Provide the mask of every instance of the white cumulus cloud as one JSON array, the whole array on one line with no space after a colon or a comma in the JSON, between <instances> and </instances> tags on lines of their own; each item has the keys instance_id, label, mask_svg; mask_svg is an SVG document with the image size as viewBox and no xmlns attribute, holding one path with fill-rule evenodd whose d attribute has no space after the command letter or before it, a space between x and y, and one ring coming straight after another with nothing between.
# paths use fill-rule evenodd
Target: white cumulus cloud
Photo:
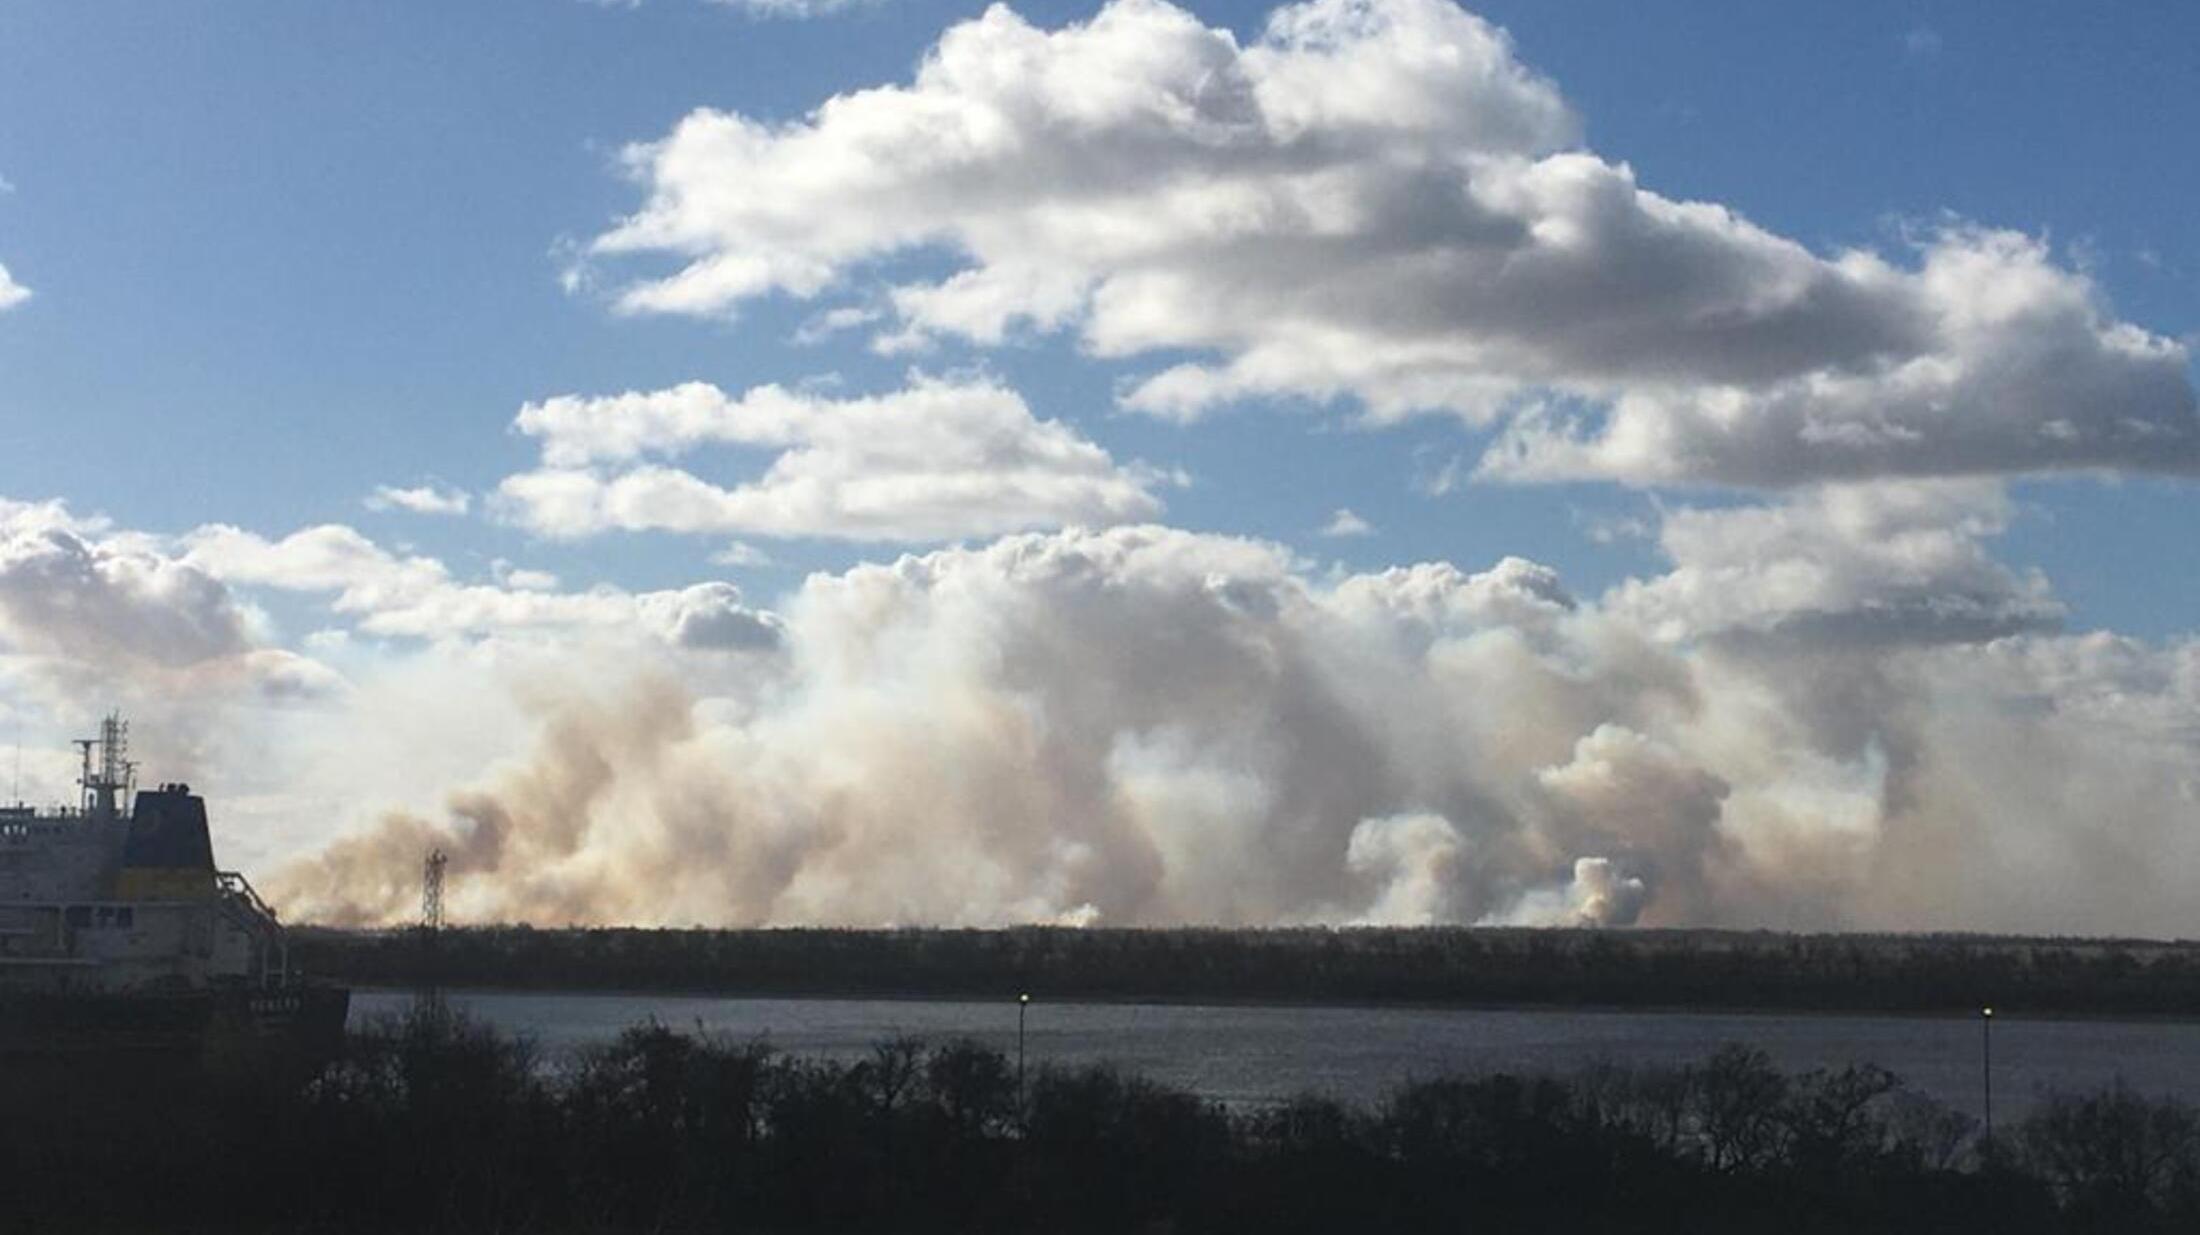
<instances>
[{"instance_id":1,"label":"white cumulus cloud","mask_svg":"<svg viewBox=\"0 0 2200 1235\"><path fill-rule=\"evenodd\" d=\"M615 529L879 541L936 541L1071 524L1110 524L1150 517L1162 508L1154 490L1168 479L1150 468L1123 465L1064 423L1037 419L1017 393L993 381L918 378L900 392L843 400L772 385L733 396L705 383L600 398L560 397L524 406L514 426L542 443L542 468L506 478L497 491L497 507L513 522L550 536L575 537ZM771 452L769 464L728 486L660 461L706 448Z\"/></svg>"},{"instance_id":2,"label":"white cumulus cloud","mask_svg":"<svg viewBox=\"0 0 2200 1235\"><path fill-rule=\"evenodd\" d=\"M433 639L568 629L649 632L680 645L748 650L769 647L777 638L778 618L742 605L739 590L727 582L706 582L679 589L635 593L605 586L582 591L552 591L553 577L534 572L500 570L501 580L469 584L453 578L443 563L429 557L393 555L351 527L321 524L275 540L232 526L209 524L182 537L182 563L228 583L326 595L331 612L351 620L368 634Z\"/></svg>"},{"instance_id":3,"label":"white cumulus cloud","mask_svg":"<svg viewBox=\"0 0 2200 1235\"><path fill-rule=\"evenodd\" d=\"M1320 531L1321 536L1332 538L1350 538L1370 536L1375 530L1372 524L1348 508L1338 508Z\"/></svg>"},{"instance_id":4,"label":"white cumulus cloud","mask_svg":"<svg viewBox=\"0 0 2200 1235\"><path fill-rule=\"evenodd\" d=\"M1805 636L1812 641L1974 640L2057 626L2064 613L2042 574L2010 568L1992 556L1985 542L2003 531L2012 516L2011 503L1997 482L1854 482L1798 491L1773 504L1720 508L1683 508L1665 513L1657 540L1674 567L1664 575L1622 584L1610 601L1665 637L1688 638L1736 634Z\"/></svg>"},{"instance_id":5,"label":"white cumulus cloud","mask_svg":"<svg viewBox=\"0 0 2200 1235\"><path fill-rule=\"evenodd\" d=\"M885 0L708 0L712 4L740 10L754 17L772 19L802 19L828 16L871 5L885 2Z\"/></svg>"},{"instance_id":6,"label":"white cumulus cloud","mask_svg":"<svg viewBox=\"0 0 2200 1235\"><path fill-rule=\"evenodd\" d=\"M0 264L0 312L19 306L32 296L32 290L16 281L11 275L4 264Z\"/></svg>"},{"instance_id":7,"label":"white cumulus cloud","mask_svg":"<svg viewBox=\"0 0 2200 1235\"><path fill-rule=\"evenodd\" d=\"M773 560L768 553L751 544L741 541L734 541L723 549L712 554L709 560L714 564L735 567L759 567L771 565Z\"/></svg>"},{"instance_id":8,"label":"white cumulus cloud","mask_svg":"<svg viewBox=\"0 0 2200 1235\"><path fill-rule=\"evenodd\" d=\"M110 536L103 521L78 519L58 503L28 504L0 504L0 636L19 649L61 655L92 664L185 666L243 654L256 644L250 616L217 578L191 564L168 557L137 538Z\"/></svg>"},{"instance_id":9,"label":"white cumulus cloud","mask_svg":"<svg viewBox=\"0 0 2200 1235\"><path fill-rule=\"evenodd\" d=\"M676 269L628 284L619 301L629 311L712 313L761 295L876 297L889 257L943 252L958 264L944 279L883 288L896 317L877 339L891 349L946 335L992 345L1017 330L1073 330L1101 356L1193 353L1127 390L1128 407L1186 419L1230 400L1272 396L1353 401L1378 418L1436 409L1504 430L1481 470L1513 479L1604 477L1639 483L1795 484L1835 478L1988 474L2094 468L2200 470L2200 428L2184 345L2115 318L2089 280L2025 235L1949 222L1894 258L1866 250L1818 253L1717 203L1676 200L1580 145L1579 124L1555 85L1522 65L1502 31L1443 0L1317 0L1281 8L1248 43L1161 0L1114 0L1086 22L1042 30L1001 4L946 31L909 82L839 94L793 122L702 109L627 157L647 200L591 245L597 262L671 256Z\"/></svg>"},{"instance_id":10,"label":"white cumulus cloud","mask_svg":"<svg viewBox=\"0 0 2200 1235\"><path fill-rule=\"evenodd\" d=\"M409 487L379 486L362 502L367 508L376 511L402 510L420 514L443 515L463 515L471 508L471 495L453 487L432 483Z\"/></svg>"},{"instance_id":11,"label":"white cumulus cloud","mask_svg":"<svg viewBox=\"0 0 2200 1235\"><path fill-rule=\"evenodd\" d=\"M115 529L102 518L76 516L59 502L21 503L0 498L0 693L17 722L74 736L109 708L121 708L146 726L137 750L177 776L208 764L224 743L224 726L237 716L330 705L350 691L344 675L319 659L277 645L262 614L218 578L168 552L158 538ZM57 777L48 783L57 790L68 781Z\"/></svg>"}]
</instances>

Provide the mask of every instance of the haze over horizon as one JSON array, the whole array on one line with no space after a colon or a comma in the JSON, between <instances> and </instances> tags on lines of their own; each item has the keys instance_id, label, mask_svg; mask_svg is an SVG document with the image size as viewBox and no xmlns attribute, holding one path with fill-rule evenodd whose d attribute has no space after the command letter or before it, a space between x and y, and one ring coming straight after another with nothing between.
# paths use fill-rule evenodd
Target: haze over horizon
<instances>
[{"instance_id":1,"label":"haze over horizon","mask_svg":"<svg viewBox=\"0 0 2200 1235\"><path fill-rule=\"evenodd\" d=\"M1501 923L2200 935L2200 541L2190 509L2200 462L2200 171L2168 152L2200 119L2188 69L2200 13L1871 3L1815 14L1732 7L1322 0L1287 6L792 0L555 1L528 11L179 4L131 14L31 5L0 15L0 445L0 716L22 745L21 797L69 797L72 739L121 707L146 777L207 792L219 850L299 920L395 923L416 911L421 855L448 849L454 920L688 925Z\"/></svg>"}]
</instances>

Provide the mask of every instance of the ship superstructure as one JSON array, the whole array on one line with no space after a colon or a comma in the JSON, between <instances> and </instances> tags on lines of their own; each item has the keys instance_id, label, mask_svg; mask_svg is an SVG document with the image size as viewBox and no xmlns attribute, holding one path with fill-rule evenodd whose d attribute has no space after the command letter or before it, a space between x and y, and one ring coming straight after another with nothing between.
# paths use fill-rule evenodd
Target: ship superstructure
<instances>
[{"instance_id":1,"label":"ship superstructure","mask_svg":"<svg viewBox=\"0 0 2200 1235\"><path fill-rule=\"evenodd\" d=\"M81 740L80 800L73 808L0 807L0 1046L21 1045L26 1007L38 1011L32 1033L72 1006L98 1007L101 1020L128 1025L135 1012L145 1025L202 1024L230 1009L274 1029L307 1006L337 1000L340 1028L344 993L304 987L290 969L284 931L273 912L242 875L216 867L204 800L181 783L137 790L124 721L110 715L95 738Z\"/></svg>"}]
</instances>

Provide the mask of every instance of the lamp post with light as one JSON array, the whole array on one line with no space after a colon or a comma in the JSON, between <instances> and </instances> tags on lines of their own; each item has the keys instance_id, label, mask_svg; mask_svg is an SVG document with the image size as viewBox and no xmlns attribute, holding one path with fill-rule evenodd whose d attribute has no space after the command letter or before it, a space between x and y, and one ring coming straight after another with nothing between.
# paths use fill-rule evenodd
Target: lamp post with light
<instances>
[{"instance_id":1,"label":"lamp post with light","mask_svg":"<svg viewBox=\"0 0 2200 1235\"><path fill-rule=\"evenodd\" d=\"M1991 1035L1994 1011L1990 1005L1981 1008L1984 1136L1987 1149L1991 1154L1993 1134L1992 1080Z\"/></svg>"},{"instance_id":2,"label":"lamp post with light","mask_svg":"<svg viewBox=\"0 0 2200 1235\"><path fill-rule=\"evenodd\" d=\"M1026 1015L1031 999L1030 993L1020 993L1018 999L1017 1076L1018 1110L1022 1111L1025 1095L1025 1041Z\"/></svg>"}]
</instances>

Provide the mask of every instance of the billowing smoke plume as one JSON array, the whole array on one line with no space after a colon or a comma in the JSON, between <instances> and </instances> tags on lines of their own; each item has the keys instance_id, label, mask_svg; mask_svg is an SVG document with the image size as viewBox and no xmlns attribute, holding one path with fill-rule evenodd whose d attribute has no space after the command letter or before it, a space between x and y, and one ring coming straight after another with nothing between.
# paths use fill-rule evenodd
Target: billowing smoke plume
<instances>
[{"instance_id":1,"label":"billowing smoke plume","mask_svg":"<svg viewBox=\"0 0 2200 1235\"><path fill-rule=\"evenodd\" d=\"M1151 527L1024 536L811 578L790 601L769 667L726 691L661 675L547 704L533 752L500 766L431 817L402 813L281 871L275 890L301 916L343 922L402 921L417 906L419 858L433 844L452 853L453 906L469 920L741 924L1479 922L1984 928L2172 933L2191 927L2185 872L2200 852L2194 804L2200 649L2041 633L2033 579L1983 574L1968 553L1919 551L1875 587L1870 554L1824 567L1856 575L1807 589L1830 609L1787 627L1681 602L1687 572L1724 569L1717 555L1790 551L1859 494L1802 498L1784 507L1783 535L1708 530L1694 515L1669 542L1675 573L1583 604L1547 569L1512 558L1476 575L1438 564L1319 581L1279 546ZM1973 585L1964 617L2003 605L2013 634L1952 641L1934 605L1903 600L1941 560ZM1900 543L1905 517L1938 524L1950 511L1895 491L1872 531ZM1991 530L1998 495L1970 495L1980 530Z\"/></svg>"}]
</instances>

